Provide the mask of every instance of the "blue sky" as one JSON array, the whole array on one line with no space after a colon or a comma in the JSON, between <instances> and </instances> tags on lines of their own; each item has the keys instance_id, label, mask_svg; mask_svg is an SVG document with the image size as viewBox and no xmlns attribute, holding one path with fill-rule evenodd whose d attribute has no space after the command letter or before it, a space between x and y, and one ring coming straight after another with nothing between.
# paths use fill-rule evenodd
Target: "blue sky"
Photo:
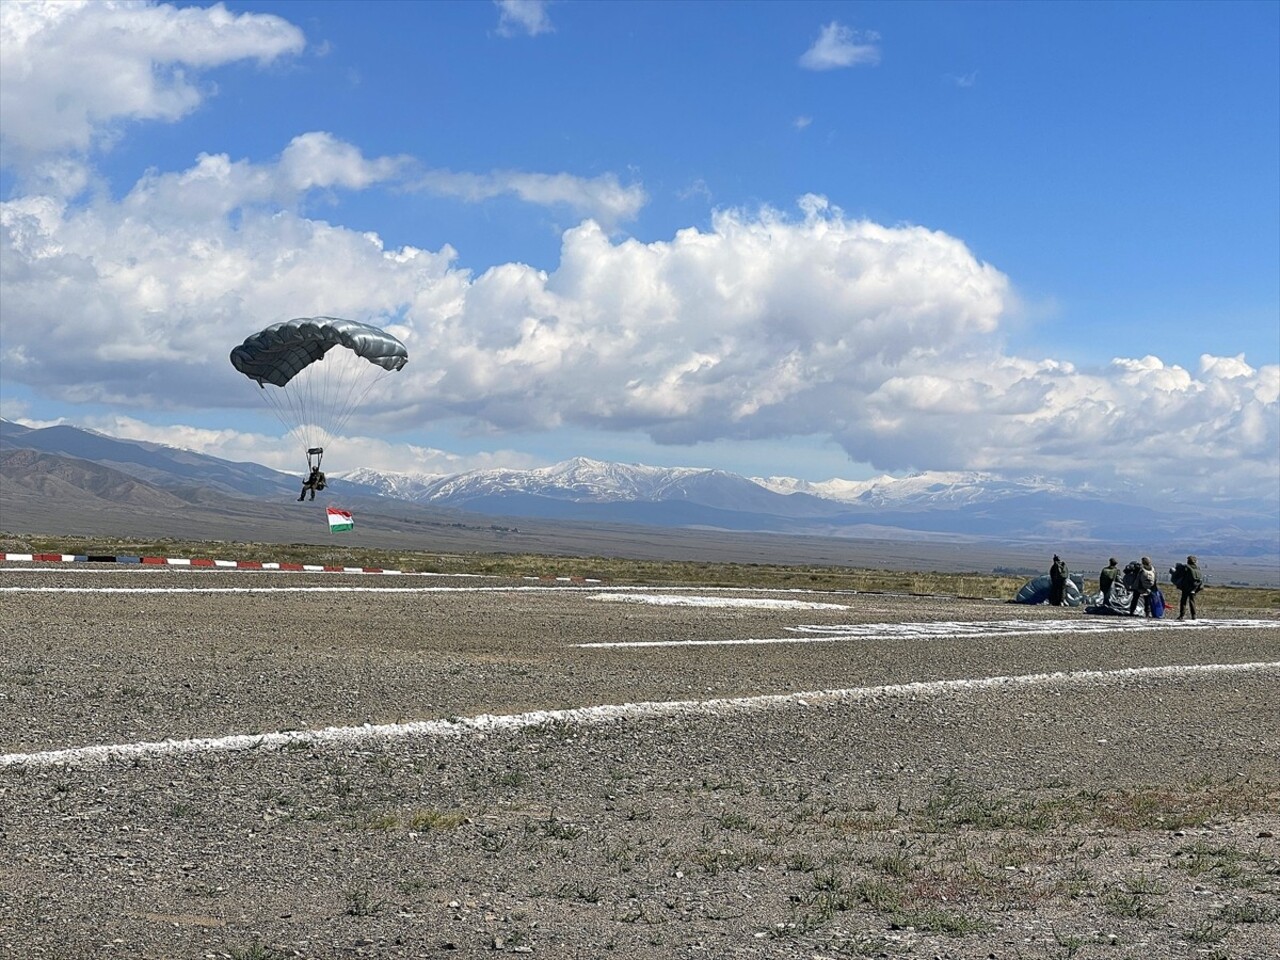
<instances>
[{"instance_id":1,"label":"blue sky","mask_svg":"<svg viewBox=\"0 0 1280 960\"><path fill-rule=\"evenodd\" d=\"M441 472L483 466L535 466L575 455L817 480L925 470L1038 474L1180 496L1280 496L1280 5L1273 3L239 3L163 5L4 4L0 401L5 415L40 424L59 419L291 469L299 456L225 360L227 351L253 330L288 317L330 312L394 328L410 345L411 363L340 446L352 466Z\"/></svg>"}]
</instances>

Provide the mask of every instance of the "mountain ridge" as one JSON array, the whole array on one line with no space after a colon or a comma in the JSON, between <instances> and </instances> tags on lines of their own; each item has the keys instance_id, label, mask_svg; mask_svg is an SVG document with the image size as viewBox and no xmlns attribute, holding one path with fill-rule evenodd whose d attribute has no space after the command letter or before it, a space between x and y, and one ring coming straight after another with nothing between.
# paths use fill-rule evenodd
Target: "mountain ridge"
<instances>
[{"instance_id":1,"label":"mountain ridge","mask_svg":"<svg viewBox=\"0 0 1280 960\"><path fill-rule=\"evenodd\" d=\"M710 468L645 466L576 457L550 466L524 470L497 468L448 474L411 474L362 468L330 475L329 497L357 498L393 511L397 502L457 512L507 518L835 538L890 537L905 541L1014 541L1030 543L1177 544L1177 549L1252 557L1280 556L1280 530L1274 516L1243 503L1236 509L1208 508L1192 512L1174 505L1160 507L1110 498L1048 478L1009 479L986 473L924 473L902 478L883 476L863 481L836 480L813 482L782 477L752 478ZM200 488L234 498L271 499L296 496L299 478L249 462L234 462L160 444L120 439L68 425L33 428L0 419L0 451L25 448L86 460L142 481L183 500ZM6 467L6 484L20 482L30 488L33 463L22 468L16 460ZM50 495L73 496L50 480ZM55 478L59 471L46 463L46 473ZM124 491L112 495L124 503Z\"/></svg>"}]
</instances>

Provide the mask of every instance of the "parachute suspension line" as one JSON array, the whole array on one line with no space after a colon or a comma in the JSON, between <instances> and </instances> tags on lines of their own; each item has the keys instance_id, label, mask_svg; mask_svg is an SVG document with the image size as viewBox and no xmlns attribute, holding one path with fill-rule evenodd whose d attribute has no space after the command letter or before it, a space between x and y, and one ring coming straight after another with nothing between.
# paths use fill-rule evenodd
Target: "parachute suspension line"
<instances>
[{"instance_id":1,"label":"parachute suspension line","mask_svg":"<svg viewBox=\"0 0 1280 960\"><path fill-rule=\"evenodd\" d=\"M333 417L332 433L336 435L343 430L355 411L380 382L389 375L390 371L376 367L378 372L372 376L365 377L360 380L347 379L345 394L335 406L335 413Z\"/></svg>"},{"instance_id":2,"label":"parachute suspension line","mask_svg":"<svg viewBox=\"0 0 1280 960\"><path fill-rule=\"evenodd\" d=\"M314 415L316 433L307 437L308 446L321 446L334 440L354 409L353 395L362 379L367 379L370 370L375 369L360 358L345 351L331 351L293 380L303 390L301 407Z\"/></svg>"},{"instance_id":3,"label":"parachute suspension line","mask_svg":"<svg viewBox=\"0 0 1280 960\"><path fill-rule=\"evenodd\" d=\"M261 392L264 399L284 428L287 434L306 447L314 446L316 427L307 415L307 408L303 398L296 389L263 386Z\"/></svg>"},{"instance_id":4,"label":"parachute suspension line","mask_svg":"<svg viewBox=\"0 0 1280 960\"><path fill-rule=\"evenodd\" d=\"M306 442L302 435L305 431L305 426L300 426L303 422L300 417L294 397L288 392L280 388L261 384L259 393L264 402L284 428L287 435Z\"/></svg>"},{"instance_id":5,"label":"parachute suspension line","mask_svg":"<svg viewBox=\"0 0 1280 960\"><path fill-rule=\"evenodd\" d=\"M282 388L269 385L262 386L260 391L265 401L287 432L306 449L331 445L365 399L392 371L370 365L356 356L333 351L323 359L314 363Z\"/></svg>"}]
</instances>

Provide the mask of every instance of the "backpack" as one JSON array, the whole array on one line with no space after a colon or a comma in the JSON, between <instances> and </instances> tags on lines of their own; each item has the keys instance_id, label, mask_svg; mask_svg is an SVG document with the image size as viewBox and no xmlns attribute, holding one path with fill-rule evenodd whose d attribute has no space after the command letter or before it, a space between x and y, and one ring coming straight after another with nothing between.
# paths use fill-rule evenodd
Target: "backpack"
<instances>
[{"instance_id":1,"label":"backpack","mask_svg":"<svg viewBox=\"0 0 1280 960\"><path fill-rule=\"evenodd\" d=\"M1179 562L1171 572L1173 584L1182 591L1194 594L1199 592L1202 588L1203 584L1202 574L1198 568Z\"/></svg>"},{"instance_id":2,"label":"backpack","mask_svg":"<svg viewBox=\"0 0 1280 960\"><path fill-rule=\"evenodd\" d=\"M1165 604L1162 592L1158 587L1151 592L1150 601L1151 617L1158 619L1163 618L1165 608Z\"/></svg>"}]
</instances>

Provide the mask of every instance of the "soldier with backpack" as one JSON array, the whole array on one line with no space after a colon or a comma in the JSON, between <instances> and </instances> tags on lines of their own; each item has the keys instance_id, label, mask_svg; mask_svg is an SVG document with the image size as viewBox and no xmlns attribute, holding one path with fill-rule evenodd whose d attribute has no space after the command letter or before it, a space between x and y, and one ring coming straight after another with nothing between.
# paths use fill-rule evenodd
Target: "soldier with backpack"
<instances>
[{"instance_id":1,"label":"soldier with backpack","mask_svg":"<svg viewBox=\"0 0 1280 960\"><path fill-rule=\"evenodd\" d=\"M1157 587L1157 576L1149 557L1143 556L1140 563L1134 562L1125 567L1125 582L1131 592L1130 615L1136 615L1137 606L1141 603L1146 617L1152 617L1151 598Z\"/></svg>"},{"instance_id":2,"label":"soldier with backpack","mask_svg":"<svg viewBox=\"0 0 1280 960\"><path fill-rule=\"evenodd\" d=\"M1102 596L1101 603L1105 605L1110 600L1113 586L1121 575L1116 558L1112 557L1109 561L1109 565L1100 572L1099 579L1099 588Z\"/></svg>"},{"instance_id":3,"label":"soldier with backpack","mask_svg":"<svg viewBox=\"0 0 1280 960\"><path fill-rule=\"evenodd\" d=\"M1184 620L1189 607L1192 620L1197 618L1195 596L1203 587L1203 578L1195 555L1189 555L1185 564L1180 563L1170 570L1171 580L1180 592L1180 600L1178 621Z\"/></svg>"},{"instance_id":4,"label":"soldier with backpack","mask_svg":"<svg viewBox=\"0 0 1280 960\"><path fill-rule=\"evenodd\" d=\"M1053 558L1049 572L1050 580L1049 604L1053 606L1067 606L1066 592L1069 573L1067 565L1056 553Z\"/></svg>"}]
</instances>

